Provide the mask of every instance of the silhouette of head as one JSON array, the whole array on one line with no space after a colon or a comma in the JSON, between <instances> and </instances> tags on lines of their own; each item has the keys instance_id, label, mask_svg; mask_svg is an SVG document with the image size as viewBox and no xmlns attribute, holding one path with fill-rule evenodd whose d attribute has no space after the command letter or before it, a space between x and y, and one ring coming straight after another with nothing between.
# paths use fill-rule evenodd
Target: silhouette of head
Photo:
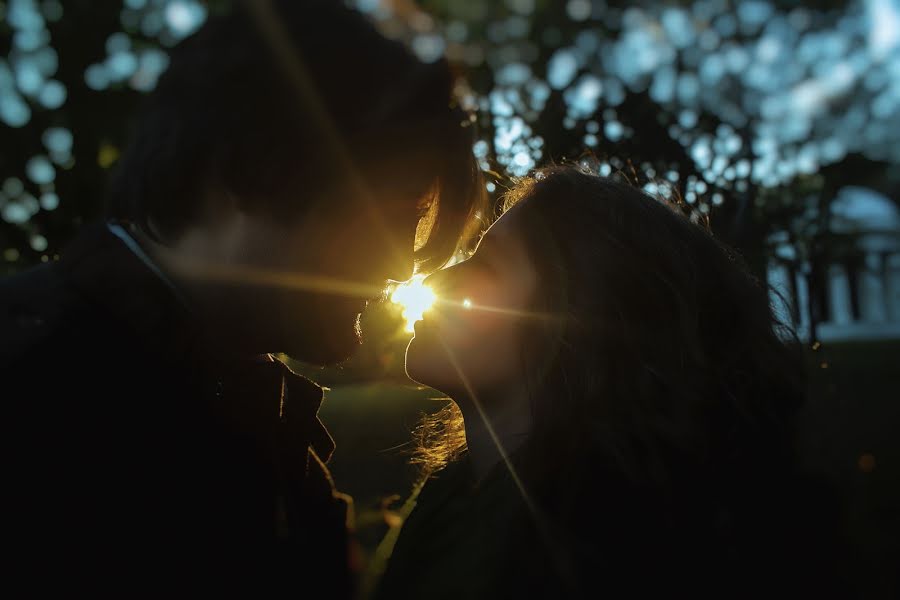
<instances>
[{"instance_id":1,"label":"silhouette of head","mask_svg":"<svg viewBox=\"0 0 900 600\"><path fill-rule=\"evenodd\" d=\"M572 167L555 167L522 182L507 194L504 215L488 230L471 259L432 274L426 281L442 299L419 323L407 353L407 371L413 379L439 389L465 402L470 390L487 406L506 389L519 389L524 381L530 403L532 429L527 446L537 459L532 465L558 471L580 462L579 454L595 452L616 463L616 468L638 479L665 479L684 466L731 464L742 456L751 461L786 451L790 419L803 396L802 367L780 338L770 310L767 289L748 272L738 257L700 225L627 183L586 173ZM441 440L461 444L457 423L443 422ZM450 456L460 448L447 448Z\"/></svg>"},{"instance_id":2,"label":"silhouette of head","mask_svg":"<svg viewBox=\"0 0 900 600\"><path fill-rule=\"evenodd\" d=\"M170 66L149 98L111 185L109 216L131 223L146 238L173 253L168 265L206 283L195 298L229 327L240 345L255 351L286 351L316 363L344 358L357 342L355 315L388 279L408 279L415 263L425 269L441 265L451 255L475 212L481 189L465 119L452 98L453 79L446 61L424 65L400 44L382 37L362 16L336 1L237 3L232 9L213 15L199 31L172 50Z\"/></svg>"}]
</instances>

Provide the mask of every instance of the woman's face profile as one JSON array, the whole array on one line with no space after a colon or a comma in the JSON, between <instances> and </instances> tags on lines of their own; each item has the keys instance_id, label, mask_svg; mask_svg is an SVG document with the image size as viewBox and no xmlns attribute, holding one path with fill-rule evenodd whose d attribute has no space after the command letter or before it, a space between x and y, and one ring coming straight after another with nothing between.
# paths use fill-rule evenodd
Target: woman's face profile
<instances>
[{"instance_id":1,"label":"woman's face profile","mask_svg":"<svg viewBox=\"0 0 900 600\"><path fill-rule=\"evenodd\" d=\"M467 387L477 393L506 387L523 377L520 360L523 323L537 287L537 273L519 232L517 217L520 207L514 207L498 220L483 237L476 251L470 259L435 273L424 281L437 295L438 301L415 325L415 336L408 346L406 358L406 373L414 380L449 394L465 392Z\"/></svg>"}]
</instances>

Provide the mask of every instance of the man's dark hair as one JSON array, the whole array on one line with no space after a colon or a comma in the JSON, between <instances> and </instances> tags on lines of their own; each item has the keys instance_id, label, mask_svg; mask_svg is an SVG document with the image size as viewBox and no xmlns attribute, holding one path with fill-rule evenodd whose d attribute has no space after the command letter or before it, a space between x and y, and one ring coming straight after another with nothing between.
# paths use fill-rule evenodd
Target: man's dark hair
<instances>
[{"instance_id":1,"label":"man's dark hair","mask_svg":"<svg viewBox=\"0 0 900 600\"><path fill-rule=\"evenodd\" d=\"M449 258L480 205L483 189L471 150L471 130L462 126L467 116L453 103L451 69L443 60L428 65L418 60L400 43L383 38L362 15L333 0L276 0L239 3L211 17L198 32L172 49L170 66L147 101L130 145L114 175L110 191L109 215L132 222L149 235L163 242L176 240L186 229L204 217L210 192L228 194L246 212L268 215L281 220L302 218L315 202L338 202L343 196L332 188L353 181L355 192L376 195L385 184L393 195L398 189L419 196L423 203L409 210L429 208L430 236L421 243L416 257L423 266L438 266Z\"/></svg>"}]
</instances>

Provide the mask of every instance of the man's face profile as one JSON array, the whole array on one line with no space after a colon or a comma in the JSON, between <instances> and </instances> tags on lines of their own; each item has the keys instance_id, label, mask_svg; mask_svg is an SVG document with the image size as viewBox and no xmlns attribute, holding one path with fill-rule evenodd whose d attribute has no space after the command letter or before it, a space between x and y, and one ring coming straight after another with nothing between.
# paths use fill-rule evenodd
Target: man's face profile
<instances>
[{"instance_id":1,"label":"man's face profile","mask_svg":"<svg viewBox=\"0 0 900 600\"><path fill-rule=\"evenodd\" d=\"M252 237L248 254L255 257L255 263L286 274L278 286L263 286L251 292L261 324L278 343L279 349L301 360L323 364L338 362L349 357L360 342L358 319L368 300L379 297L388 280L405 280L412 276L415 238L425 186L393 180L361 190L360 186L338 185L329 190L297 224L286 224L269 221Z\"/></svg>"}]
</instances>

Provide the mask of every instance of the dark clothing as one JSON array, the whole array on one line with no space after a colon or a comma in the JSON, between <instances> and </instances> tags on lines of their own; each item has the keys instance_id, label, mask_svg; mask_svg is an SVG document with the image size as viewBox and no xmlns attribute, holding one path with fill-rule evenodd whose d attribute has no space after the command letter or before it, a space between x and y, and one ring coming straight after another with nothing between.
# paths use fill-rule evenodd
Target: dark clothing
<instances>
[{"instance_id":1,"label":"dark clothing","mask_svg":"<svg viewBox=\"0 0 900 600\"><path fill-rule=\"evenodd\" d=\"M736 497L727 481L694 482L682 489L638 485L602 467L582 470L581 475L556 482L550 493L530 493L530 506L502 463L481 481L476 481L467 462L450 465L425 484L402 528L375 595L377 600L416 598L444 599L583 598L746 598L849 597L835 568L838 560L833 520L826 520L828 499L801 485L773 476L767 489L747 485Z\"/></svg>"},{"instance_id":2,"label":"dark clothing","mask_svg":"<svg viewBox=\"0 0 900 600\"><path fill-rule=\"evenodd\" d=\"M514 563L538 548L515 548L516 540L528 537L532 545L537 533L523 515L524 505L511 479L503 471L497 470L480 482L475 481L469 462L464 460L447 467L428 480L409 505L413 508L405 519L375 594L376 600L427 598L431 600L498 598L531 598L532 594L515 596L516 585L523 577L536 575ZM523 524L528 528L527 534L514 528Z\"/></svg>"},{"instance_id":3,"label":"dark clothing","mask_svg":"<svg viewBox=\"0 0 900 600\"><path fill-rule=\"evenodd\" d=\"M32 589L98 590L128 597L142 591L221 590L260 597L279 590L298 596L325 588L333 599L351 595L347 559L347 499L336 493L325 464L335 446L317 416L323 390L268 355L246 360L224 360L204 341L189 312L173 290L102 224L87 230L59 260L0 282L0 393L3 409L3 578L8 588L18 579Z\"/></svg>"}]
</instances>

